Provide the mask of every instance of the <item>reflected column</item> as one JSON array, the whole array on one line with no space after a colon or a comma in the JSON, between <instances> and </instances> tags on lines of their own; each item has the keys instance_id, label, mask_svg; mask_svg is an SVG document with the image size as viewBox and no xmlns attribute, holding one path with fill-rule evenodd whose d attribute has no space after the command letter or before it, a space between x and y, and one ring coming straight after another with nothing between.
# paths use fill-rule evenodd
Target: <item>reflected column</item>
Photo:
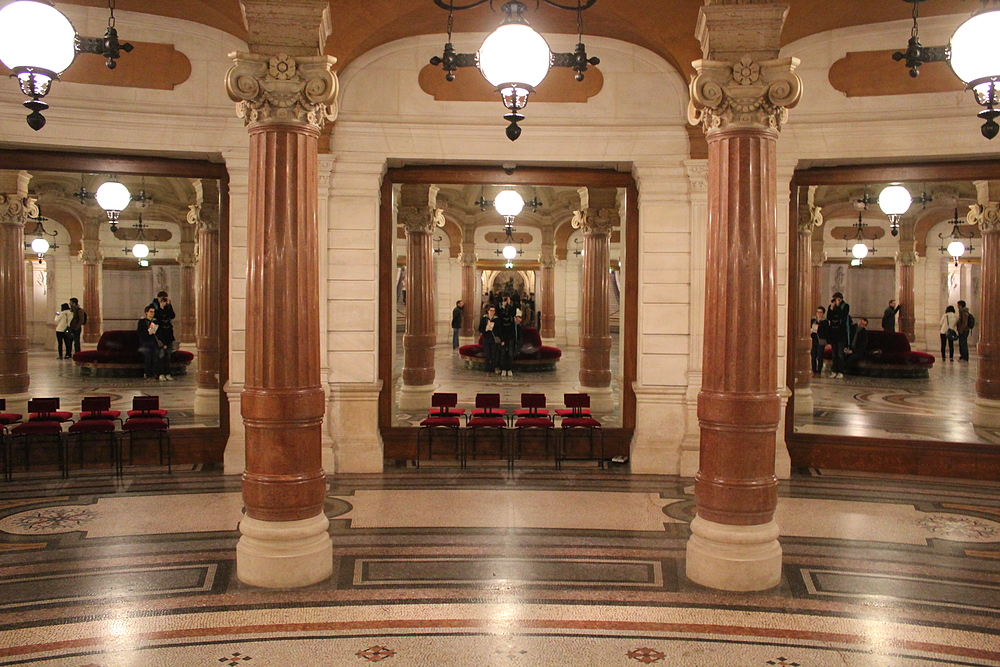
<instances>
[{"instance_id":1,"label":"reflected column","mask_svg":"<svg viewBox=\"0 0 1000 667\"><path fill-rule=\"evenodd\" d=\"M918 256L915 250L915 242L911 239L904 240L900 239L900 250L897 255L896 260L899 278L899 288L898 303L900 307L899 318L899 331L905 334L911 343L915 340L915 267L918 260Z\"/></svg>"},{"instance_id":2,"label":"reflected column","mask_svg":"<svg viewBox=\"0 0 1000 667\"><path fill-rule=\"evenodd\" d=\"M462 298L465 304L460 332L460 336L464 338L475 338L481 307L480 285L476 275L477 257L475 251L475 225L467 225L463 229L462 250L459 259L462 270L461 284L462 288Z\"/></svg>"},{"instance_id":3,"label":"reflected column","mask_svg":"<svg viewBox=\"0 0 1000 667\"><path fill-rule=\"evenodd\" d=\"M196 269L198 260L195 241L196 227L189 225L182 225L178 261L180 268L180 281L181 301L184 305L183 309L178 318L180 333L178 340L182 343L196 343L197 338L196 325Z\"/></svg>"},{"instance_id":4,"label":"reflected column","mask_svg":"<svg viewBox=\"0 0 1000 667\"><path fill-rule=\"evenodd\" d=\"M101 285L103 262L103 255L100 249L99 233L102 225L107 219L96 218L84 220L84 234L80 259L83 266L83 302L87 315L87 322L83 328L83 343L96 344L99 340L103 329L101 297L102 292Z\"/></svg>"},{"instance_id":5,"label":"reflected column","mask_svg":"<svg viewBox=\"0 0 1000 667\"><path fill-rule=\"evenodd\" d=\"M23 228L28 218L39 215L36 204L28 195L28 185L31 177L26 171L0 170L0 301L3 305L3 315L0 319L0 393L10 398L14 395L27 393L30 385L28 370L28 341L26 321L24 244Z\"/></svg>"},{"instance_id":6,"label":"reflected column","mask_svg":"<svg viewBox=\"0 0 1000 667\"><path fill-rule=\"evenodd\" d=\"M429 409L435 386L434 359L436 344L433 251L433 228L444 220L442 211L436 207L438 186L402 184L397 219L405 230L407 245L407 277L406 330L403 337L404 361L399 406L402 410L412 411Z\"/></svg>"},{"instance_id":7,"label":"reflected column","mask_svg":"<svg viewBox=\"0 0 1000 667\"><path fill-rule=\"evenodd\" d=\"M812 244L813 229L821 225L823 221L820 209L812 204L813 187L798 187L798 208L796 256L798 275L795 285L795 309L793 313L796 334L795 338L794 409L795 414L813 415L814 401L811 386L812 370L811 347L812 349L811 321L814 316L815 307L812 296L813 288L812 273L813 269Z\"/></svg>"},{"instance_id":8,"label":"reflected column","mask_svg":"<svg viewBox=\"0 0 1000 667\"><path fill-rule=\"evenodd\" d=\"M614 187L581 189L581 212L574 218L573 225L583 230L582 294L580 324L580 350L579 391L590 394L592 410L599 413L610 412L615 407L611 386L610 353L611 349L609 293L610 285L610 236L613 229L621 223L617 203L617 191Z\"/></svg>"},{"instance_id":9,"label":"reflected column","mask_svg":"<svg viewBox=\"0 0 1000 667\"><path fill-rule=\"evenodd\" d=\"M708 142L708 231L703 382L698 404L701 438L699 468L695 482L696 516L692 522L686 557L686 575L699 584L725 590L765 590L780 583L782 555L774 513L776 507L775 446L780 410L777 382L776 202L777 198L776 147L779 130L801 94L801 81L795 73L797 58L777 59L781 29L788 5L756 3L745 5L711 5L700 8L699 35L707 59L693 62L697 74L691 83L690 121L702 125Z\"/></svg>"},{"instance_id":10,"label":"reflected column","mask_svg":"<svg viewBox=\"0 0 1000 667\"><path fill-rule=\"evenodd\" d=\"M250 145L247 220L246 377L240 405L246 431L246 469L243 474L243 498L247 514L240 524L241 537L237 547L237 575L244 583L268 587L307 586L325 579L332 574L332 546L323 509L327 479L321 463L325 395L320 379L318 231L318 139L324 120L331 119L338 88L331 57L234 53L226 88L247 125ZM258 3L257 9L281 10L276 4Z\"/></svg>"},{"instance_id":11,"label":"reflected column","mask_svg":"<svg viewBox=\"0 0 1000 667\"><path fill-rule=\"evenodd\" d=\"M972 420L974 426L995 429L1000 428L1000 302L1000 210L1000 181L980 181L976 183L979 203L971 208L968 218L968 222L979 226L983 238L982 251L980 312L975 314L979 338L976 350L979 358L978 366L977 393L973 409Z\"/></svg>"},{"instance_id":12,"label":"reflected column","mask_svg":"<svg viewBox=\"0 0 1000 667\"><path fill-rule=\"evenodd\" d=\"M540 336L544 339L552 339L556 336L555 287L555 270L557 259L554 241L554 232L551 227L543 227L542 232L542 247L540 257L540 292L538 302L541 312L540 325L541 329Z\"/></svg>"},{"instance_id":13,"label":"reflected column","mask_svg":"<svg viewBox=\"0 0 1000 667\"><path fill-rule=\"evenodd\" d=\"M197 367L196 379L197 383L194 407L195 414L207 416L219 415L221 315L218 308L220 289L220 244L219 240L220 222L220 196L218 180L201 180L202 202L193 221L197 227L198 245L195 294Z\"/></svg>"}]
</instances>

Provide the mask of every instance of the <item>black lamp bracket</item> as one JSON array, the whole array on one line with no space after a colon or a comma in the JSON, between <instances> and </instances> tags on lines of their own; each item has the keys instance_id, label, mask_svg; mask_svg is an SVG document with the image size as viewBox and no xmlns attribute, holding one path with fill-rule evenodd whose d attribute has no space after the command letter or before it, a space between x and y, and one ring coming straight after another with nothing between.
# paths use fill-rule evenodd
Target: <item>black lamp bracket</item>
<instances>
[{"instance_id":1,"label":"black lamp bracket","mask_svg":"<svg viewBox=\"0 0 1000 667\"><path fill-rule=\"evenodd\" d=\"M920 42L918 34L918 8L920 3L927 0L902 0L913 5L912 15L913 23L911 30L911 36L906 50L902 52L895 52L892 57L896 62L905 60L911 77L916 78L919 74L919 67L928 62L947 62L950 58L950 46L940 46L924 47Z\"/></svg>"}]
</instances>

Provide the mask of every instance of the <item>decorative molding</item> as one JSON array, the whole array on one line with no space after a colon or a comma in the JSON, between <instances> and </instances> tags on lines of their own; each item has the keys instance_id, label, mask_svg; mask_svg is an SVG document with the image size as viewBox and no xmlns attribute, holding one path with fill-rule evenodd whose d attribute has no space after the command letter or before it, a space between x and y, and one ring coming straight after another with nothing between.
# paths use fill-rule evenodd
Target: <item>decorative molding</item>
<instances>
[{"instance_id":1,"label":"decorative molding","mask_svg":"<svg viewBox=\"0 0 1000 667\"><path fill-rule=\"evenodd\" d=\"M478 259L475 252L462 252L458 257L459 264L463 267L475 267Z\"/></svg>"},{"instance_id":2,"label":"decorative molding","mask_svg":"<svg viewBox=\"0 0 1000 667\"><path fill-rule=\"evenodd\" d=\"M585 235L610 235L613 229L620 225L620 216L617 208L590 208L585 211L580 221L580 227L583 231Z\"/></svg>"},{"instance_id":3,"label":"decorative molding","mask_svg":"<svg viewBox=\"0 0 1000 667\"><path fill-rule=\"evenodd\" d=\"M801 95L802 83L795 70L799 63L798 58L785 58L758 62L746 55L739 62L731 63L703 59L693 62L697 74L690 84L691 98L689 102L688 117L690 124L701 125L705 133L732 128L753 128L780 131L787 118L787 110L797 104Z\"/></svg>"},{"instance_id":4,"label":"decorative molding","mask_svg":"<svg viewBox=\"0 0 1000 667\"><path fill-rule=\"evenodd\" d=\"M690 191L693 193L706 193L708 189L708 167L707 160L687 160L685 163L686 174L689 181Z\"/></svg>"},{"instance_id":5,"label":"decorative molding","mask_svg":"<svg viewBox=\"0 0 1000 667\"><path fill-rule=\"evenodd\" d=\"M326 121L335 121L338 112L337 101L339 85L337 75L330 70L337 60L330 56L311 56L294 58L285 54L273 56L249 53L233 52L230 57L235 63L227 74L226 85L229 96L237 105L237 114L249 126L271 123L302 125L319 132Z\"/></svg>"},{"instance_id":6,"label":"decorative molding","mask_svg":"<svg viewBox=\"0 0 1000 667\"><path fill-rule=\"evenodd\" d=\"M414 233L431 233L437 223L437 213L442 210L427 206L400 206L398 210L397 217L398 222L404 229L407 234Z\"/></svg>"},{"instance_id":7,"label":"decorative molding","mask_svg":"<svg viewBox=\"0 0 1000 667\"><path fill-rule=\"evenodd\" d=\"M101 265L104 259L104 254L97 248L85 248L79 252L79 259L83 265Z\"/></svg>"},{"instance_id":8,"label":"decorative molding","mask_svg":"<svg viewBox=\"0 0 1000 667\"><path fill-rule=\"evenodd\" d=\"M190 248L188 249L182 249L177 256L177 261L180 266L189 268L197 266L198 256L194 248Z\"/></svg>"},{"instance_id":9,"label":"decorative molding","mask_svg":"<svg viewBox=\"0 0 1000 667\"><path fill-rule=\"evenodd\" d=\"M989 202L985 204L980 204L970 205L970 210L967 216L967 220L970 224L977 225L983 233L993 232L1000 230L1000 202Z\"/></svg>"},{"instance_id":10,"label":"decorative molding","mask_svg":"<svg viewBox=\"0 0 1000 667\"><path fill-rule=\"evenodd\" d=\"M4 194L0 193L0 224L11 224L22 225L31 217L37 217L39 213L36 200L28 196L21 196L17 194Z\"/></svg>"},{"instance_id":11,"label":"decorative molding","mask_svg":"<svg viewBox=\"0 0 1000 667\"><path fill-rule=\"evenodd\" d=\"M900 266L907 267L915 267L918 261L918 254L914 251L907 251L903 252L898 252L896 256L896 261Z\"/></svg>"}]
</instances>

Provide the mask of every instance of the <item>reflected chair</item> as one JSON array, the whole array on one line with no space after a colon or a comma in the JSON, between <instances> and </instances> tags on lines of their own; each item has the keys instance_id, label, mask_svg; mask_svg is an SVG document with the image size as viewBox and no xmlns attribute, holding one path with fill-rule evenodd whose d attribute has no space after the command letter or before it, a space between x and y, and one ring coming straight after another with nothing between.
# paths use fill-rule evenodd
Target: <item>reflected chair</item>
<instances>
[{"instance_id":1,"label":"reflected chair","mask_svg":"<svg viewBox=\"0 0 1000 667\"><path fill-rule=\"evenodd\" d=\"M86 397L82 398L81 411L78 418L80 421L93 420L105 420L120 421L121 411L111 409L111 396L97 396L95 397Z\"/></svg>"},{"instance_id":2,"label":"reflected chair","mask_svg":"<svg viewBox=\"0 0 1000 667\"><path fill-rule=\"evenodd\" d=\"M5 427L18 422L22 419L23 414L13 413L6 413L6 399L0 398L0 427Z\"/></svg>"},{"instance_id":3,"label":"reflected chair","mask_svg":"<svg viewBox=\"0 0 1000 667\"><path fill-rule=\"evenodd\" d=\"M71 412L60 410L60 399L57 397L48 397L46 398L34 398L29 401L29 422L53 422L64 423L73 421Z\"/></svg>"},{"instance_id":4,"label":"reflected chair","mask_svg":"<svg viewBox=\"0 0 1000 667\"><path fill-rule=\"evenodd\" d=\"M598 460L600 468L604 467L605 456L604 437L600 422L590 415L590 398L588 394L581 393L564 394L564 403L568 412L560 421L560 437L557 442L556 467L561 469L561 462L568 460ZM576 429L583 429L587 431L589 448L587 456L568 456L567 434ZM594 432L600 432L600 457L594 457Z\"/></svg>"},{"instance_id":5,"label":"reflected chair","mask_svg":"<svg viewBox=\"0 0 1000 667\"><path fill-rule=\"evenodd\" d=\"M12 476L13 464L13 454L17 444L23 445L25 471L30 471L32 445L42 443L55 443L57 456L58 467L62 476L66 477L67 471L63 439L62 421L55 419L36 419L17 424L10 428L7 443L6 469L8 480ZM58 408L58 399L30 399L28 403L28 412L37 415L50 415L53 411L53 400L57 401L54 408Z\"/></svg>"},{"instance_id":6,"label":"reflected chair","mask_svg":"<svg viewBox=\"0 0 1000 667\"><path fill-rule=\"evenodd\" d=\"M166 457L168 473L172 471L171 444L169 430L169 424L166 418L166 410L159 410L159 396L135 396L133 400L133 409L127 412L129 416L123 426L123 436L119 459L123 461L124 457L124 434L128 434L129 463L132 464L134 459L134 444L137 436L155 436L157 440L159 457L159 465L163 465L164 443L166 447Z\"/></svg>"},{"instance_id":7,"label":"reflected chair","mask_svg":"<svg viewBox=\"0 0 1000 667\"><path fill-rule=\"evenodd\" d=\"M433 459L433 434L436 429L453 429L455 437L455 457L462 462L462 453L460 433L460 416L465 412L457 410L457 393L434 393L431 400L432 406L428 417L420 422L420 428L417 433L415 466L418 467L421 459L421 436L425 431L427 435L427 460Z\"/></svg>"},{"instance_id":8,"label":"reflected chair","mask_svg":"<svg viewBox=\"0 0 1000 667\"><path fill-rule=\"evenodd\" d=\"M507 459L508 469L512 465L510 455L506 443L506 410L500 408L500 394L477 394L473 415L466 423L466 434L471 436L471 447L464 448L464 455L463 468L468 457L468 452L471 448L472 459L477 459L477 436L479 431L485 429L498 429L499 438L498 457Z\"/></svg>"},{"instance_id":9,"label":"reflected chair","mask_svg":"<svg viewBox=\"0 0 1000 667\"><path fill-rule=\"evenodd\" d=\"M159 396L135 396L133 399L133 405L131 410L127 411L127 418L156 418L164 420L169 425L168 411L159 407Z\"/></svg>"},{"instance_id":10,"label":"reflected chair","mask_svg":"<svg viewBox=\"0 0 1000 667\"><path fill-rule=\"evenodd\" d=\"M121 426L120 411L111 410L111 397L107 396L83 397L77 422L69 427L67 439L67 460L72 446L72 441L75 440L79 466L83 468L85 460L85 444L89 441L96 444L107 443L110 463L116 474L121 475L121 462L119 436L116 430L116 423Z\"/></svg>"},{"instance_id":11,"label":"reflected chair","mask_svg":"<svg viewBox=\"0 0 1000 667\"><path fill-rule=\"evenodd\" d=\"M554 422L547 414L545 394L535 393L522 393L521 398L521 409L515 409L515 414L519 415L514 424L517 446L516 456L520 457L522 453L522 435L526 430L539 429L543 430L545 435L544 446L544 458L548 459L549 449L549 435L554 427ZM513 468L514 453L510 453L509 466Z\"/></svg>"}]
</instances>

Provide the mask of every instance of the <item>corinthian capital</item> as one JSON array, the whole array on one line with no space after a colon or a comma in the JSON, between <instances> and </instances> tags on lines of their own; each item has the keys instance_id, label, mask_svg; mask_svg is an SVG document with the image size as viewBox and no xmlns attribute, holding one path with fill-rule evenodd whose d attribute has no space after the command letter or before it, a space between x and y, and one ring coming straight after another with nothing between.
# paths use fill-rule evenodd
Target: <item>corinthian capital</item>
<instances>
[{"instance_id":1,"label":"corinthian capital","mask_svg":"<svg viewBox=\"0 0 1000 667\"><path fill-rule=\"evenodd\" d=\"M237 114L249 126L271 123L303 125L320 131L325 121L333 121L337 115L338 78L330 69L337 60L330 56L306 56L294 58L284 54L273 56L250 53L234 52L229 55L235 64L228 72L226 84L229 97L237 103Z\"/></svg>"},{"instance_id":2,"label":"corinthian capital","mask_svg":"<svg viewBox=\"0 0 1000 667\"><path fill-rule=\"evenodd\" d=\"M989 203L971 205L967 220L971 224L978 225L982 233L986 233L1000 230L1000 203L996 202L987 202Z\"/></svg>"},{"instance_id":3,"label":"corinthian capital","mask_svg":"<svg viewBox=\"0 0 1000 667\"><path fill-rule=\"evenodd\" d=\"M477 262L477 256L475 252L464 252L459 255L458 259L460 266L467 267L475 267Z\"/></svg>"},{"instance_id":4,"label":"corinthian capital","mask_svg":"<svg viewBox=\"0 0 1000 667\"><path fill-rule=\"evenodd\" d=\"M79 258L83 265L97 266L103 262L104 256L102 252L98 248L88 244L85 241L83 249L79 252Z\"/></svg>"},{"instance_id":5,"label":"corinthian capital","mask_svg":"<svg viewBox=\"0 0 1000 667\"><path fill-rule=\"evenodd\" d=\"M904 251L902 252L898 252L896 258L898 265L906 267L915 267L918 261L918 254L914 251Z\"/></svg>"},{"instance_id":6,"label":"corinthian capital","mask_svg":"<svg viewBox=\"0 0 1000 667\"><path fill-rule=\"evenodd\" d=\"M800 61L796 58L756 61L745 55L740 61L733 63L709 60L699 60L692 63L698 73L691 82L688 117L691 124L700 124L706 133L736 127L767 129L779 132L787 117L787 110L798 103L801 93L801 78L794 72Z\"/></svg>"},{"instance_id":7,"label":"corinthian capital","mask_svg":"<svg viewBox=\"0 0 1000 667\"><path fill-rule=\"evenodd\" d=\"M37 217L39 213L36 201L34 198L27 196L22 196L16 193L8 194L0 193L0 224L12 224L23 225L29 217Z\"/></svg>"},{"instance_id":8,"label":"corinthian capital","mask_svg":"<svg viewBox=\"0 0 1000 667\"><path fill-rule=\"evenodd\" d=\"M439 209L428 206L405 206L401 205L398 209L397 218L398 222L403 226L407 234L414 233L428 233L432 232L436 225Z\"/></svg>"},{"instance_id":9,"label":"corinthian capital","mask_svg":"<svg viewBox=\"0 0 1000 667\"><path fill-rule=\"evenodd\" d=\"M572 226L576 228L582 229L585 234L604 235L610 235L614 227L618 226L620 219L619 211L615 208L589 208L582 211L575 211Z\"/></svg>"}]
</instances>

